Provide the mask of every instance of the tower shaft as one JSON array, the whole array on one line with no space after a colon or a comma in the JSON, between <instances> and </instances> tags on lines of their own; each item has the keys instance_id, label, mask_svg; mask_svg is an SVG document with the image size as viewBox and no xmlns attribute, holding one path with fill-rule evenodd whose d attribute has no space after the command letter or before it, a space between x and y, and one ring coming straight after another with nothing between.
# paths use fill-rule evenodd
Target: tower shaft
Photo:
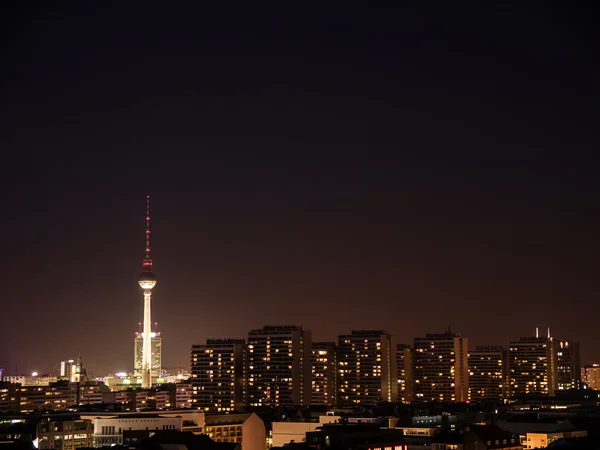
<instances>
[{"instance_id":1,"label":"tower shaft","mask_svg":"<svg viewBox=\"0 0 600 450\"><path fill-rule=\"evenodd\" d=\"M152 385L152 374L151 329L151 289L144 289L144 313L142 353L142 389L150 389Z\"/></svg>"}]
</instances>

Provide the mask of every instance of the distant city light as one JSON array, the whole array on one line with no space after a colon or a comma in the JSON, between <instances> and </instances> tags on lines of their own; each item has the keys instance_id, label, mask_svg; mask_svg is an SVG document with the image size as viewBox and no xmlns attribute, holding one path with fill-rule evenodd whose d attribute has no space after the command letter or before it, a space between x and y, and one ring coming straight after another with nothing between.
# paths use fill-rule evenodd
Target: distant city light
<instances>
[{"instance_id":1,"label":"distant city light","mask_svg":"<svg viewBox=\"0 0 600 450\"><path fill-rule=\"evenodd\" d=\"M31 376L34 377L38 376L38 372L34 372L36 371L32 372Z\"/></svg>"}]
</instances>

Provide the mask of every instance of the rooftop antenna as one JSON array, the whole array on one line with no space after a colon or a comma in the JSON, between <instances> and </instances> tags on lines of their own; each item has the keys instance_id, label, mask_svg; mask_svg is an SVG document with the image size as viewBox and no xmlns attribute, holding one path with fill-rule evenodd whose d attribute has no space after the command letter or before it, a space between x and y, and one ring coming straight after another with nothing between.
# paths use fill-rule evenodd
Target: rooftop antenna
<instances>
[{"instance_id":1,"label":"rooftop antenna","mask_svg":"<svg viewBox=\"0 0 600 450\"><path fill-rule=\"evenodd\" d=\"M548 339L551 339L550 328L549 326L548 329Z\"/></svg>"},{"instance_id":2,"label":"rooftop antenna","mask_svg":"<svg viewBox=\"0 0 600 450\"><path fill-rule=\"evenodd\" d=\"M536 336L534 337L539 338L539 329L540 328L536 327Z\"/></svg>"}]
</instances>

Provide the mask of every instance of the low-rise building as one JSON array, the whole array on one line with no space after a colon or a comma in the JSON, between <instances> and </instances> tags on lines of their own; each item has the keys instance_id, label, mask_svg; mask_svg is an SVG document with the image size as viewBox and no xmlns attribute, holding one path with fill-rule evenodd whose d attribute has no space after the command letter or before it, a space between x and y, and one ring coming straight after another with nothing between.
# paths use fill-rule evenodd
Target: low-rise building
<instances>
[{"instance_id":1,"label":"low-rise building","mask_svg":"<svg viewBox=\"0 0 600 450\"><path fill-rule=\"evenodd\" d=\"M41 375L34 374L30 375L16 375L4 376L2 381L19 384L22 386L49 386L50 384L58 381L58 377L47 374Z\"/></svg>"},{"instance_id":2,"label":"low-rise building","mask_svg":"<svg viewBox=\"0 0 600 450\"><path fill-rule=\"evenodd\" d=\"M265 425L262 419L254 413L249 414L237 414L209 415L205 416L205 426L203 432L216 442L239 443L242 450L265 450L266 446L266 432Z\"/></svg>"},{"instance_id":3,"label":"low-rise building","mask_svg":"<svg viewBox=\"0 0 600 450\"><path fill-rule=\"evenodd\" d=\"M195 410L171 410L158 413L157 411L121 412L117 413L100 411L81 413L81 419L91 420L94 425L94 444L96 446L123 444L123 431L140 430L146 430L150 431L163 430L189 431L196 433L201 433L204 427L205 418L203 412Z\"/></svg>"},{"instance_id":4,"label":"low-rise building","mask_svg":"<svg viewBox=\"0 0 600 450\"><path fill-rule=\"evenodd\" d=\"M183 409L192 407L192 402L193 388L191 383L178 382L180 383L168 383L157 386L157 392L152 396L156 401L156 409L172 408ZM165 398L165 392L168 395L168 399Z\"/></svg>"},{"instance_id":5,"label":"low-rise building","mask_svg":"<svg viewBox=\"0 0 600 450\"><path fill-rule=\"evenodd\" d=\"M102 382L92 381L85 383L81 383L79 387L79 405L85 405L98 404L103 403L103 392L108 391L108 388Z\"/></svg>"},{"instance_id":6,"label":"low-rise building","mask_svg":"<svg viewBox=\"0 0 600 450\"><path fill-rule=\"evenodd\" d=\"M167 390L158 390L155 395L155 406L157 410L161 410L173 407L173 404L171 401L171 393Z\"/></svg>"},{"instance_id":7,"label":"low-rise building","mask_svg":"<svg viewBox=\"0 0 600 450\"><path fill-rule=\"evenodd\" d=\"M400 426L395 428L402 430L404 436L419 437L424 437L431 438L436 435L439 430L437 427L428 427L422 426L424 427L406 426Z\"/></svg>"},{"instance_id":8,"label":"low-rise building","mask_svg":"<svg viewBox=\"0 0 600 450\"><path fill-rule=\"evenodd\" d=\"M272 443L273 447L282 447L292 442L300 443L306 441L306 433L316 431L322 424L318 422L292 421L283 421L281 422L272 422Z\"/></svg>"},{"instance_id":9,"label":"low-rise building","mask_svg":"<svg viewBox=\"0 0 600 450\"><path fill-rule=\"evenodd\" d=\"M587 436L587 431L583 430L575 430L573 431L541 432L526 433L525 436L521 436L521 442L525 449L531 449L546 448L551 444L561 439L578 438Z\"/></svg>"},{"instance_id":10,"label":"low-rise building","mask_svg":"<svg viewBox=\"0 0 600 450\"><path fill-rule=\"evenodd\" d=\"M19 412L30 412L46 410L55 411L62 411L78 404L78 383L73 383L66 381L59 381L51 383L47 386L42 385L36 386L21 386L18 393L19 403Z\"/></svg>"},{"instance_id":11,"label":"low-rise building","mask_svg":"<svg viewBox=\"0 0 600 450\"><path fill-rule=\"evenodd\" d=\"M156 414L131 414L93 417L93 427L94 447L118 445L123 445L123 430L150 430L154 431L161 430L172 430L181 431L183 423L182 417L178 416L164 416Z\"/></svg>"},{"instance_id":12,"label":"low-rise building","mask_svg":"<svg viewBox=\"0 0 600 450\"><path fill-rule=\"evenodd\" d=\"M579 429L568 419L549 419L545 420L537 419L526 420L525 417L515 421L501 420L496 421L497 426L519 437L519 441L523 445L525 449L544 448L556 441L564 438L583 437L587 436L587 430Z\"/></svg>"},{"instance_id":13,"label":"low-rise building","mask_svg":"<svg viewBox=\"0 0 600 450\"><path fill-rule=\"evenodd\" d=\"M401 431L396 429L385 429L374 423L362 423L350 424L345 422L340 424L323 424L320 430L306 433L306 444L310 449L321 450L407 450L407 444ZM289 444L292 449L294 444Z\"/></svg>"},{"instance_id":14,"label":"low-rise building","mask_svg":"<svg viewBox=\"0 0 600 450\"><path fill-rule=\"evenodd\" d=\"M38 424L37 429L37 437L38 443L37 447L41 450L46 450L50 449L57 450L73 450L84 447L93 447L93 428L91 420L67 420L65 421L43 421Z\"/></svg>"},{"instance_id":15,"label":"low-rise building","mask_svg":"<svg viewBox=\"0 0 600 450\"><path fill-rule=\"evenodd\" d=\"M495 425L470 425L463 430L451 432L440 432L433 437L431 445L431 450L523 450L523 446L518 441L512 433L503 430Z\"/></svg>"},{"instance_id":16,"label":"low-rise building","mask_svg":"<svg viewBox=\"0 0 600 450\"><path fill-rule=\"evenodd\" d=\"M20 385L15 383L7 382L0 382L0 412L18 412L20 407Z\"/></svg>"}]
</instances>

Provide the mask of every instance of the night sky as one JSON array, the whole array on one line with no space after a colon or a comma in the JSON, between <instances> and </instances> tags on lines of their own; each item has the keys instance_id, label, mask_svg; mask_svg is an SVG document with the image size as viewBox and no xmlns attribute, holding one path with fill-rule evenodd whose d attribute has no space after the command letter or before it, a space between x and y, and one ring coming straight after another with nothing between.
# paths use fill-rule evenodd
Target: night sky
<instances>
[{"instance_id":1,"label":"night sky","mask_svg":"<svg viewBox=\"0 0 600 450\"><path fill-rule=\"evenodd\" d=\"M0 74L0 169L2 184L0 226L0 365L6 372L57 371L59 361L80 355L93 375L133 369L133 336L142 317L143 298L137 283L144 251L145 195L152 196L154 271L159 281L153 292L153 317L163 335L163 366L189 366L190 347L210 337L247 337L248 330L268 324L296 324L312 330L314 340L331 340L353 329L388 329L403 343L427 332L455 331L470 339L470 345L502 344L550 326L554 337L582 342L582 363L600 362L598 262L600 229L598 163L600 77L595 10L555 8L533 2L521 7L456 7L454 2L390 9L298 6L266 11L236 9L233 3L221 10L136 2L48 2L3 14L3 68Z\"/></svg>"}]
</instances>

